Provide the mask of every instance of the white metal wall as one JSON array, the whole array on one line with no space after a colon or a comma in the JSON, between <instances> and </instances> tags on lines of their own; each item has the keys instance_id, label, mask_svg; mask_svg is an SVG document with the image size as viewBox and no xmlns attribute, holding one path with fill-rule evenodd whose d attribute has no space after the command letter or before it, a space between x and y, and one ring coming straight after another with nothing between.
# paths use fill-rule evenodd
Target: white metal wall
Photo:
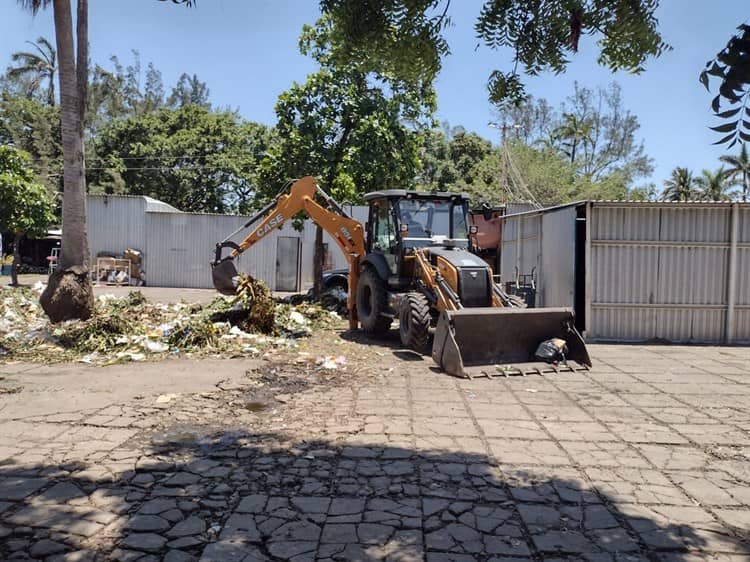
<instances>
[{"instance_id":1,"label":"white metal wall","mask_svg":"<svg viewBox=\"0 0 750 562\"><path fill-rule=\"evenodd\" d=\"M114 196L87 196L87 223L90 254L95 257L99 252L113 252L122 253L127 247L145 251L146 241L146 199L142 197Z\"/></svg>"},{"instance_id":2,"label":"white metal wall","mask_svg":"<svg viewBox=\"0 0 750 562\"><path fill-rule=\"evenodd\" d=\"M520 274L531 274L534 270L537 277L537 294L535 303L537 307L563 306L574 307L575 269L575 231L576 205L542 211L508 215L504 219L500 274L503 282L515 280L517 270Z\"/></svg>"},{"instance_id":3,"label":"white metal wall","mask_svg":"<svg viewBox=\"0 0 750 562\"><path fill-rule=\"evenodd\" d=\"M239 216L168 212L163 207L148 205L146 198L123 196L88 196L88 220L90 253L94 256L101 251L121 253L128 247L141 250L144 256L143 267L148 285L191 288L212 288L209 264L213 257L215 244L245 223L249 217ZM279 236L300 237L300 288L305 289L313 284L313 260L315 225L309 220L304 223L302 231L294 230L291 221L269 233L264 241L255 245L238 259L238 269L249 273L275 289L276 275L276 240ZM347 261L331 237L324 233L324 243L328 244L334 268L347 268ZM367 218L367 206L345 208L354 218L364 223ZM235 236L234 241L238 242L249 232L245 231ZM147 210L156 208L158 212Z\"/></svg>"},{"instance_id":4,"label":"white metal wall","mask_svg":"<svg viewBox=\"0 0 750 562\"><path fill-rule=\"evenodd\" d=\"M665 340L673 342L717 343L750 341L750 291L745 280L750 278L750 210L747 205L725 203L637 203L589 202L587 217L587 336L592 339L624 341Z\"/></svg>"}]
</instances>

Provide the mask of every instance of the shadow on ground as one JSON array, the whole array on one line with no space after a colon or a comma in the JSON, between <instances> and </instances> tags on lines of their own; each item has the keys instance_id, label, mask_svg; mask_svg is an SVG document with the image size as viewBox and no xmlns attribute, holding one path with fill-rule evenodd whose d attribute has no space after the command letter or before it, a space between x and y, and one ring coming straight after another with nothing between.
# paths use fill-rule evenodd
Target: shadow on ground
<instances>
[{"instance_id":1,"label":"shadow on ground","mask_svg":"<svg viewBox=\"0 0 750 562\"><path fill-rule=\"evenodd\" d=\"M560 559L601 561L648 560L692 560L719 553L734 554L736 561L750 556L747 530L723 528L698 507L629 502L627 490L592 489L564 467L498 467L485 455L397 446L369 445L346 446L326 441L296 442L281 434L260 434L176 425L152 434L146 444L120 447L108 457L109 478L93 465L38 466L31 468L8 464L0 467L0 554L2 559L183 561L336 560L421 560L442 561Z\"/></svg>"},{"instance_id":2,"label":"shadow on ground","mask_svg":"<svg viewBox=\"0 0 750 562\"><path fill-rule=\"evenodd\" d=\"M398 330L391 329L385 334L381 336L374 336L366 334L359 330L348 330L338 333L342 339L367 346L375 346L390 350L395 357L401 360L408 361L418 361L427 360L432 361L430 353L421 353L411 349L405 348L401 342ZM430 338L429 344L426 349L431 352L432 346L432 338Z\"/></svg>"}]
</instances>

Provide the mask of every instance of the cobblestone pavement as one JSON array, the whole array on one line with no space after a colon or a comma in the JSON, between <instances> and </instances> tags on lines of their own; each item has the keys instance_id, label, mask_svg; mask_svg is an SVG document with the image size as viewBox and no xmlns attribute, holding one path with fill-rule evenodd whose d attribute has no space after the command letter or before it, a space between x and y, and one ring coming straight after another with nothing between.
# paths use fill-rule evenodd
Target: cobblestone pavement
<instances>
[{"instance_id":1,"label":"cobblestone pavement","mask_svg":"<svg viewBox=\"0 0 750 562\"><path fill-rule=\"evenodd\" d=\"M18 415L18 400L34 400L39 389L23 390L24 368L0 365L3 389L0 406L16 403L13 416L0 413L0 558L7 560L83 561L96 560L138 561L383 560L403 561L540 560L638 561L643 560L749 560L750 551L750 348L591 346L596 368L588 373L468 380L454 379L436 371L428 358L356 341L340 341L337 333L320 336L348 358L346 369L327 374L314 368L314 353L287 352L206 391L137 396L119 403L31 416ZM164 362L166 372L180 363Z\"/></svg>"}]
</instances>

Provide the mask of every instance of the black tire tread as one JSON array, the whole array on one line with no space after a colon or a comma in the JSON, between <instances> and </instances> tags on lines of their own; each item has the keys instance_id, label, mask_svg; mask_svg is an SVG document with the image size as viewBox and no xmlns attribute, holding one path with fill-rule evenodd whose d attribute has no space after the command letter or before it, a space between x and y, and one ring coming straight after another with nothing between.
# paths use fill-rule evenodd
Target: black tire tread
<instances>
[{"instance_id":1,"label":"black tire tread","mask_svg":"<svg viewBox=\"0 0 750 562\"><path fill-rule=\"evenodd\" d=\"M404 295L402 302L402 309L399 315L400 324L399 331L402 343L406 347L410 348L421 353L426 351L430 338L429 329L431 321L430 304L424 295L416 292L411 292ZM411 330L406 331L402 322L403 314L409 314L411 318Z\"/></svg>"},{"instance_id":2,"label":"black tire tread","mask_svg":"<svg viewBox=\"0 0 750 562\"><path fill-rule=\"evenodd\" d=\"M385 315L388 309L388 298L386 285L384 281L373 268L366 267L359 278L356 295L356 300L359 320L362 331L368 334L383 335L389 331L392 321L390 317ZM363 316L362 313L363 308L360 304L362 297L361 289L368 283L371 291L374 296L374 300L370 316Z\"/></svg>"}]
</instances>

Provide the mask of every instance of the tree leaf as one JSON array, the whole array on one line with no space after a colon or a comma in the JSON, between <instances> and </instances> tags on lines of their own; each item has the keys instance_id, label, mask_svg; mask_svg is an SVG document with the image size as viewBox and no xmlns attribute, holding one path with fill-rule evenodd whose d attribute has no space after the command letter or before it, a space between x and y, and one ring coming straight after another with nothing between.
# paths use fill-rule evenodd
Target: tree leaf
<instances>
[{"instance_id":1,"label":"tree leaf","mask_svg":"<svg viewBox=\"0 0 750 562\"><path fill-rule=\"evenodd\" d=\"M723 112L715 114L717 118L725 119L733 117L739 113L743 106L739 106L739 107L727 110Z\"/></svg>"},{"instance_id":2,"label":"tree leaf","mask_svg":"<svg viewBox=\"0 0 750 562\"><path fill-rule=\"evenodd\" d=\"M739 120L719 125L710 127L710 129L715 131L719 133L725 133L736 130L739 122Z\"/></svg>"},{"instance_id":3,"label":"tree leaf","mask_svg":"<svg viewBox=\"0 0 750 562\"><path fill-rule=\"evenodd\" d=\"M711 106L714 113L719 113L720 105L720 100L721 96L717 95L712 101Z\"/></svg>"},{"instance_id":4,"label":"tree leaf","mask_svg":"<svg viewBox=\"0 0 750 562\"><path fill-rule=\"evenodd\" d=\"M705 90L709 90L709 86L708 75L706 71L705 70L700 73L699 78L699 82L707 89Z\"/></svg>"},{"instance_id":5,"label":"tree leaf","mask_svg":"<svg viewBox=\"0 0 750 562\"><path fill-rule=\"evenodd\" d=\"M723 144L730 141L731 139L735 138L737 132L733 132L721 139L711 144L716 145ZM732 143L731 147L734 143Z\"/></svg>"}]
</instances>

